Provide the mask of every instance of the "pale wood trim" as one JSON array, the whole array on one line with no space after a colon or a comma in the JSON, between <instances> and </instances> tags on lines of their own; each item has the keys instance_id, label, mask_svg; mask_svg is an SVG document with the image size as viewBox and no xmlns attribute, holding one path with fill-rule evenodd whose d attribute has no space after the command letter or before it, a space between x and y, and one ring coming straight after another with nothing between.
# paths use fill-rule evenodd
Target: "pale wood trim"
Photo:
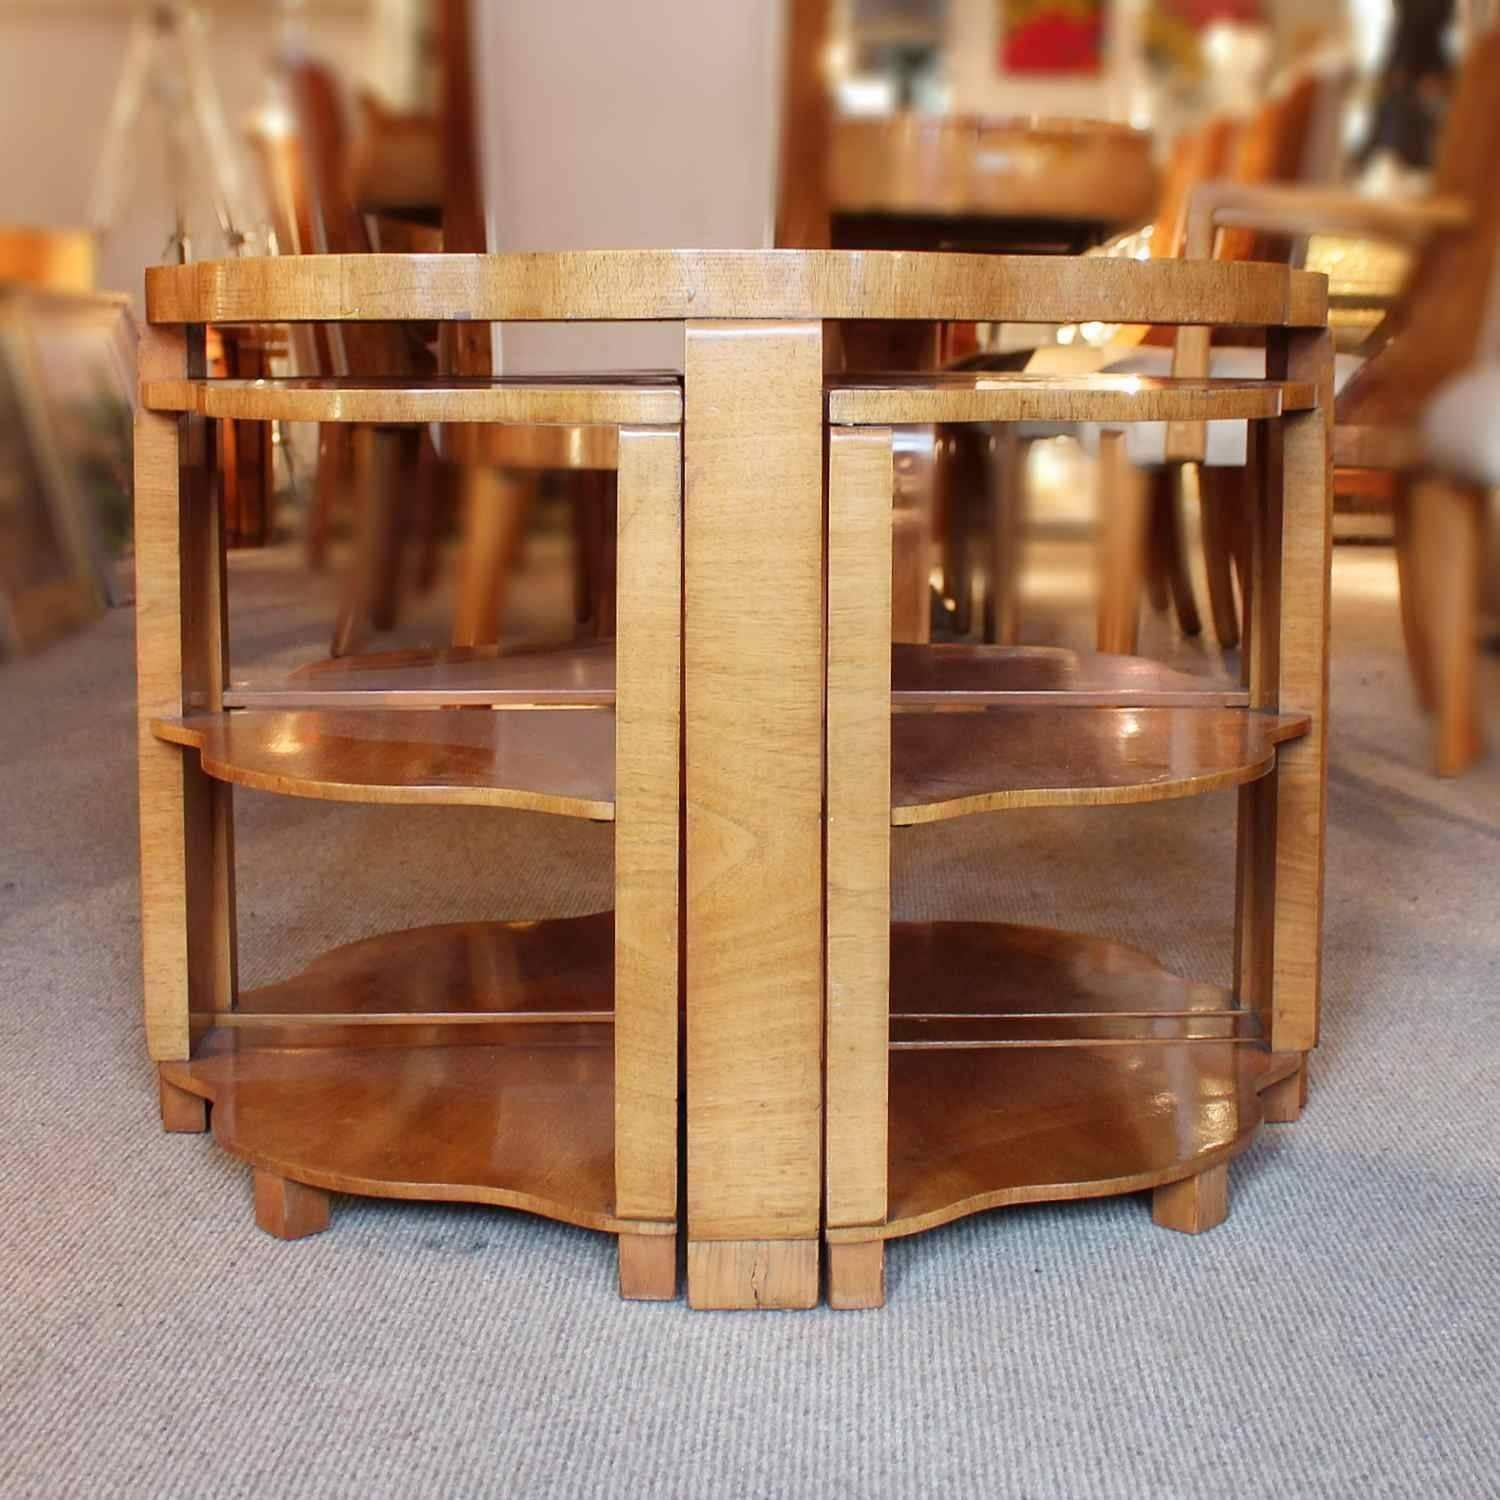
<instances>
[{"instance_id":1,"label":"pale wood trim","mask_svg":"<svg viewBox=\"0 0 1500 1500\"><path fill-rule=\"evenodd\" d=\"M1192 320L1215 325L1310 326L1326 319L1326 278L1272 264L835 251L632 251L559 252L484 256L375 254L245 258L147 269L147 316L157 323L427 320L448 321L614 321L878 319L900 320L1179 323Z\"/></svg>"},{"instance_id":2,"label":"pale wood trim","mask_svg":"<svg viewBox=\"0 0 1500 1500\"><path fill-rule=\"evenodd\" d=\"M142 411L137 412L135 433L138 725L143 970L148 1051L156 1061L183 1059L190 1053L189 1011L231 1009L235 987L232 792L203 775L195 756L155 738L153 719L220 707L226 667L223 549L218 507L208 500L208 433L204 421ZM184 376L203 359L202 333L150 329L143 331L139 366L145 379Z\"/></svg>"},{"instance_id":3,"label":"pale wood trim","mask_svg":"<svg viewBox=\"0 0 1500 1500\"><path fill-rule=\"evenodd\" d=\"M881 1222L886 1213L890 948L891 699L890 609L892 536L890 518L893 475L892 433L887 428L830 431L828 499L827 785L826 1224L839 1226Z\"/></svg>"},{"instance_id":4,"label":"pale wood trim","mask_svg":"<svg viewBox=\"0 0 1500 1500\"><path fill-rule=\"evenodd\" d=\"M679 922L682 586L682 441L677 431L625 428L619 435L615 848L615 1069L616 1213L623 1218L668 1219L677 1209Z\"/></svg>"},{"instance_id":5,"label":"pale wood trim","mask_svg":"<svg viewBox=\"0 0 1500 1500\"><path fill-rule=\"evenodd\" d=\"M821 1197L823 905L823 548L822 329L819 323L692 324L686 332L685 523L686 978L689 1288L696 1305L719 1250L696 1241L810 1242L814 1273ZM804 1274L806 1249L786 1248Z\"/></svg>"}]
</instances>

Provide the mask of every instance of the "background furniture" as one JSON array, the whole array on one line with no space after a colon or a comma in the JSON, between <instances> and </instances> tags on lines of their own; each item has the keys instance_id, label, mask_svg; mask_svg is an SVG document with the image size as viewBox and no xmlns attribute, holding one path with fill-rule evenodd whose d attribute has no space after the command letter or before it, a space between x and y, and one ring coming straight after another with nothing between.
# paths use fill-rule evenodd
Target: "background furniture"
<instances>
[{"instance_id":1,"label":"background furniture","mask_svg":"<svg viewBox=\"0 0 1500 1500\"><path fill-rule=\"evenodd\" d=\"M1500 210L1488 179L1500 144L1500 115L1493 103L1500 81L1500 32L1491 31L1471 46L1448 114L1431 196L1413 201L1371 199L1337 192L1206 184L1189 199L1188 255L1205 256L1225 225L1285 234L1343 232L1419 246L1407 283L1365 347L1364 361L1339 392L1334 430L1335 487L1370 491L1363 477L1380 470L1394 475L1403 626L1418 697L1437 719L1435 759L1439 774L1457 774L1473 761L1481 745L1474 691L1473 655L1478 611L1477 571L1482 550L1482 510L1477 491L1465 498L1444 484L1423 488L1421 425L1425 408L1440 388L1494 348L1493 314ZM1185 375L1204 368L1207 344L1199 334L1180 343L1174 368Z\"/></svg>"}]
</instances>

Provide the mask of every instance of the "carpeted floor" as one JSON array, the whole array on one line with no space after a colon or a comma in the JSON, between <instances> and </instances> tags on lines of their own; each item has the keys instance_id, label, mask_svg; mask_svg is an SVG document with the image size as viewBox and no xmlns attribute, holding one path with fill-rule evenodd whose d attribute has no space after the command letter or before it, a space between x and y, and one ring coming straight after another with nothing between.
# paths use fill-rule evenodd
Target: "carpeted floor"
<instances>
[{"instance_id":1,"label":"carpeted floor","mask_svg":"<svg viewBox=\"0 0 1500 1500\"><path fill-rule=\"evenodd\" d=\"M246 1169L202 1138L162 1135L140 1027L129 610L0 675L0 1486L3 1495L507 1494L1145 1496L1500 1496L1500 998L1500 755L1458 783L1437 783L1404 673L1388 553L1342 550L1337 561L1325 1034L1303 1123L1266 1130L1233 1170L1230 1221L1199 1240L1155 1230L1144 1198L994 1212L891 1247L888 1308L878 1313L710 1314L618 1300L608 1238L504 1211L337 1200L333 1233L285 1246L252 1227ZM240 794L242 978L259 984L354 936L425 921L585 912L608 902L609 830L529 815L339 807ZM1226 794L1154 807L987 816L910 832L896 846L900 911L1055 923L1140 942L1186 974L1228 981L1232 797ZM293 657L327 630L284 552L236 560L235 629L240 661ZM1041 599L1035 629L1055 636L1081 621ZM1500 698L1500 662L1484 666L1489 700ZM1212 670L1207 653L1183 647L1177 657Z\"/></svg>"}]
</instances>

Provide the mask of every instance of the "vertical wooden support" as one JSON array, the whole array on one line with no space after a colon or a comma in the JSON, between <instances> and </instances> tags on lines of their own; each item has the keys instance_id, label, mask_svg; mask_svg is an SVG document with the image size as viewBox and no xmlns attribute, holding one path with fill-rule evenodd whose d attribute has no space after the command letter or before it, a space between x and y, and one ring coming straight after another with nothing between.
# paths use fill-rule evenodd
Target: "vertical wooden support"
<instances>
[{"instance_id":1,"label":"vertical wooden support","mask_svg":"<svg viewBox=\"0 0 1500 1500\"><path fill-rule=\"evenodd\" d=\"M1281 443L1267 423L1247 423L1248 499L1246 518L1249 540L1244 585L1242 676L1252 709L1274 709L1279 701L1282 511ZM1276 810L1277 777L1271 774L1241 787L1238 796L1235 950L1236 988L1240 1003L1257 1014L1266 1037L1273 1031L1272 1008Z\"/></svg>"},{"instance_id":2,"label":"vertical wooden support","mask_svg":"<svg viewBox=\"0 0 1500 1500\"><path fill-rule=\"evenodd\" d=\"M1115 430L1101 433L1098 460L1098 544L1097 548L1098 598L1097 645L1101 652L1130 654L1136 650L1148 523L1148 500L1143 477L1129 461L1125 433Z\"/></svg>"},{"instance_id":3,"label":"vertical wooden support","mask_svg":"<svg viewBox=\"0 0 1500 1500\"><path fill-rule=\"evenodd\" d=\"M834 428L829 433L827 664L827 928L825 1217L828 1228L882 1224L887 1212L890 935L890 619L892 448L890 430ZM836 1306L869 1306L870 1287L882 1284L883 1240L829 1247L829 1302Z\"/></svg>"},{"instance_id":4,"label":"vertical wooden support","mask_svg":"<svg viewBox=\"0 0 1500 1500\"><path fill-rule=\"evenodd\" d=\"M689 1300L695 1307L812 1306L817 1299L821 1143L823 680L822 327L817 323L691 323L686 330L685 543L686 998Z\"/></svg>"},{"instance_id":5,"label":"vertical wooden support","mask_svg":"<svg viewBox=\"0 0 1500 1500\"><path fill-rule=\"evenodd\" d=\"M624 1218L672 1222L677 1218L679 907L682 593L681 507L681 438L676 430L642 428L620 431L617 524L619 569L616 734L615 1142L616 1213ZM676 1236L621 1235L620 1284L624 1296L669 1297L675 1293Z\"/></svg>"},{"instance_id":6,"label":"vertical wooden support","mask_svg":"<svg viewBox=\"0 0 1500 1500\"><path fill-rule=\"evenodd\" d=\"M1309 712L1312 720L1308 734L1279 748L1276 769L1274 905L1270 1042L1276 1051L1305 1051L1317 1044L1319 1021L1326 806L1328 668L1331 550L1331 433L1333 396L1331 335L1325 330L1269 333L1267 362L1270 378L1313 382L1320 392L1317 409L1284 417L1279 424L1281 517L1277 686L1279 707Z\"/></svg>"},{"instance_id":7,"label":"vertical wooden support","mask_svg":"<svg viewBox=\"0 0 1500 1500\"><path fill-rule=\"evenodd\" d=\"M141 827L142 940L148 1054L157 1061L186 1059L190 1049L189 1011L230 1009L236 985L231 788L203 776L195 755L153 737L152 718L220 710L227 667L223 551L217 498L212 490L209 426L203 419L139 410L135 440L139 804ZM141 340L140 373L143 380L203 375L203 331L147 327Z\"/></svg>"}]
</instances>

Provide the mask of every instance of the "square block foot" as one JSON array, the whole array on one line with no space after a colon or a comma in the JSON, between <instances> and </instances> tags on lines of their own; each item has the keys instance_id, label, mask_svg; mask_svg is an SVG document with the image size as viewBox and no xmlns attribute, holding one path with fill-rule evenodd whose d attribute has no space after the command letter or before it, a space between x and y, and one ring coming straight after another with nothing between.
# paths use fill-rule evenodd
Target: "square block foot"
<instances>
[{"instance_id":1,"label":"square block foot","mask_svg":"<svg viewBox=\"0 0 1500 1500\"><path fill-rule=\"evenodd\" d=\"M690 1241L688 1252L688 1302L694 1309L806 1309L817 1305L819 1290L819 1240Z\"/></svg>"},{"instance_id":2,"label":"square block foot","mask_svg":"<svg viewBox=\"0 0 1500 1500\"><path fill-rule=\"evenodd\" d=\"M1153 1218L1156 1225L1185 1233L1202 1233L1221 1224L1228 1215L1228 1163L1210 1168L1195 1176L1158 1187L1153 1191Z\"/></svg>"},{"instance_id":3,"label":"square block foot","mask_svg":"<svg viewBox=\"0 0 1500 1500\"><path fill-rule=\"evenodd\" d=\"M827 1248L827 1297L829 1307L842 1310L858 1310L879 1308L885 1304L885 1243L882 1239L857 1243L828 1243Z\"/></svg>"},{"instance_id":4,"label":"square block foot","mask_svg":"<svg viewBox=\"0 0 1500 1500\"><path fill-rule=\"evenodd\" d=\"M330 1195L326 1192L256 1168L253 1174L253 1188L255 1221L259 1228L280 1239L295 1240L327 1230L330 1219Z\"/></svg>"},{"instance_id":5,"label":"square block foot","mask_svg":"<svg viewBox=\"0 0 1500 1500\"><path fill-rule=\"evenodd\" d=\"M672 1300L677 1294L677 1236L622 1233L619 1237L619 1290L622 1298L634 1300Z\"/></svg>"},{"instance_id":6,"label":"square block foot","mask_svg":"<svg viewBox=\"0 0 1500 1500\"><path fill-rule=\"evenodd\" d=\"M171 1133L204 1133L208 1128L208 1100L175 1085L159 1072L158 1078L160 1112L164 1131Z\"/></svg>"}]
</instances>

